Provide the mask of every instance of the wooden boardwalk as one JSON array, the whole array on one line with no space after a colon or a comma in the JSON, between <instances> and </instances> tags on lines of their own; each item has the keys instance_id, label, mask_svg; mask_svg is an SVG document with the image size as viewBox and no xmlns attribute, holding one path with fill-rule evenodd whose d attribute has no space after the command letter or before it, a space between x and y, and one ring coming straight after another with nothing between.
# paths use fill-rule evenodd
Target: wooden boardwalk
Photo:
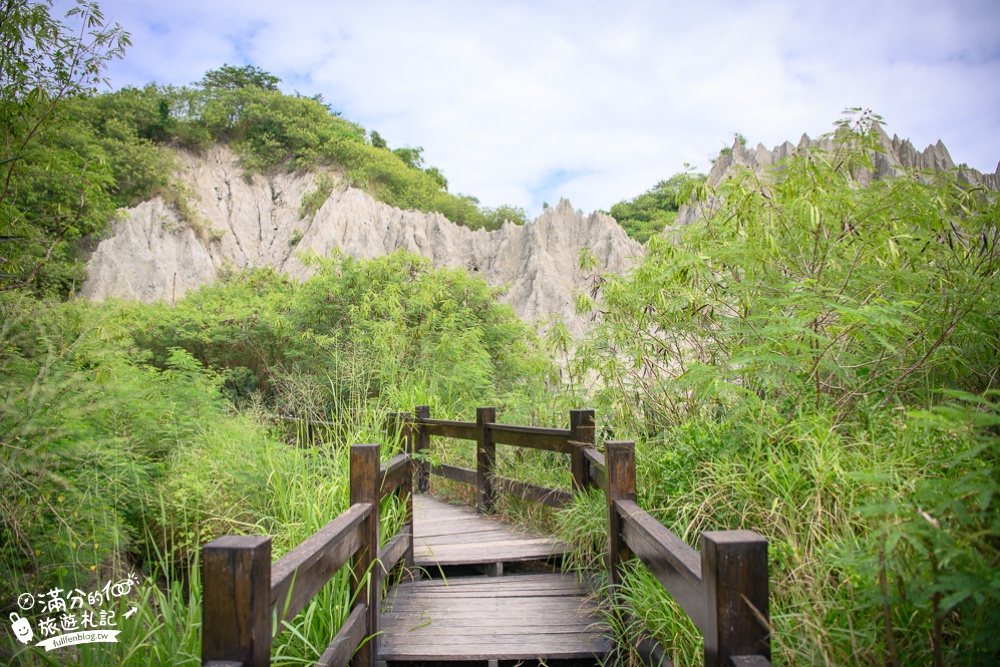
<instances>
[{"instance_id":1,"label":"wooden boardwalk","mask_svg":"<svg viewBox=\"0 0 1000 667\"><path fill-rule=\"evenodd\" d=\"M394 587L386 598L380 626L379 659L387 664L453 662L489 664L501 661L566 661L578 664L593 663L606 655L612 646L596 615L596 607L572 575L545 572L502 576L453 576L401 583ZM449 505L420 494L414 497L414 564L444 572L446 566L471 565L486 566L496 575L503 574L503 564L546 559L564 554L566 546L552 539L518 533L470 509Z\"/></svg>"},{"instance_id":2,"label":"wooden boardwalk","mask_svg":"<svg viewBox=\"0 0 1000 667\"><path fill-rule=\"evenodd\" d=\"M565 544L552 538L516 532L495 519L478 514L473 508L448 504L427 495L415 495L413 500L414 542L414 564L428 570L440 567L466 565L485 566L495 575L502 574L504 563L561 559L567 548Z\"/></svg>"},{"instance_id":3,"label":"wooden boardwalk","mask_svg":"<svg viewBox=\"0 0 1000 667\"><path fill-rule=\"evenodd\" d=\"M275 562L270 537L226 535L202 547L202 664L206 667L269 667L272 641L337 573L347 571L352 609L316 663L317 667L461 666L590 665L616 657L593 602L571 576L555 573L552 566L568 548L554 539L520 533L470 509L450 506L426 496L431 474L474 487L479 509L488 513L501 493L561 508L579 491L599 487L607 501L607 581L612 593L620 587L625 558L636 557L683 610L702 634L706 667L770 667L770 637L767 540L748 530L702 532L699 553L637 504L634 442L604 441L602 453L595 444L596 422L592 410L570 410L569 429L497 424L495 408L476 408L476 422L431 419L428 406L417 406L414 415L392 414L387 428L394 454L386 461L379 443L350 445L350 506ZM567 455L573 493L496 475L497 445L527 448ZM432 438L464 439L476 442L476 470L430 462L427 456ZM662 646L641 627L613 647L651 667L671 665ZM381 500L394 496L406 510L401 527L389 539L382 540ZM383 597L385 579L398 583ZM428 577L420 581L406 575L417 572ZM629 610L615 607L628 619Z\"/></svg>"}]
</instances>

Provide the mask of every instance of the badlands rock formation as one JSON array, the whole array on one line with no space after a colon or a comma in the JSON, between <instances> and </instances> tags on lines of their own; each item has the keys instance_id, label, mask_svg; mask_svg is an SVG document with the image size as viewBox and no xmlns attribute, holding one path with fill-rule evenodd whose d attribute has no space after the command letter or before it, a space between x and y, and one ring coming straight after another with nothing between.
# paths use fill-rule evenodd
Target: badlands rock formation
<instances>
[{"instance_id":1,"label":"badlands rock formation","mask_svg":"<svg viewBox=\"0 0 1000 667\"><path fill-rule=\"evenodd\" d=\"M917 151L909 140L902 140L896 135L890 138L880 127L876 126L884 152L873 155L874 172L860 176L861 181L901 176L908 170L942 171L957 169L947 149L941 141L929 146L923 152ZM745 147L736 141L728 154L720 156L716 161L706 181L710 187L718 186L735 168L744 167L761 170L773 166L783 159L800 150L811 147L826 151L833 151L835 146L831 137L814 140L803 134L797 146L787 141L771 150L758 143L756 148ZM1000 164L994 174L984 174L963 164L957 167L958 178L967 183L994 191L1000 191ZM711 205L712 201L692 207L683 205L673 226L689 224L700 218L706 205Z\"/></svg>"},{"instance_id":2,"label":"badlands rock formation","mask_svg":"<svg viewBox=\"0 0 1000 667\"><path fill-rule=\"evenodd\" d=\"M584 218L565 199L525 226L506 224L496 232L474 231L450 222L444 216L390 207L353 188L337 188L311 220L298 218L302 197L313 190L313 174L255 175L247 181L233 153L219 146L201 157L183 155L183 181L193 190L193 208L203 220L201 234L180 221L175 210L158 197L130 209L109 238L101 242L88 264L89 276L82 293L91 300L117 297L150 301L179 299L186 291L215 280L223 266L238 268L272 266L294 278L304 279L311 272L300 259L300 252L329 256L336 249L358 258L376 258L401 248L428 257L436 267L462 267L481 274L491 286L509 286L504 298L523 319L538 320L554 315L562 317L575 335L583 332L587 323L574 315L574 291L586 289L590 273L578 270L578 251L586 247L599 259L598 271L625 272L644 252L608 215L596 213Z\"/></svg>"}]
</instances>

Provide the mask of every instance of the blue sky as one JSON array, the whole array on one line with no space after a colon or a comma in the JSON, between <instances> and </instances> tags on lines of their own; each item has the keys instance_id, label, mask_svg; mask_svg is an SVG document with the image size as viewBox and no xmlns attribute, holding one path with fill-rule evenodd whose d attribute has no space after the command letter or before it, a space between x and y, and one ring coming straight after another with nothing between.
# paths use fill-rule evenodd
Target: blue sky
<instances>
[{"instance_id":1,"label":"blue sky","mask_svg":"<svg viewBox=\"0 0 1000 667\"><path fill-rule=\"evenodd\" d=\"M283 90L322 95L347 118L379 132L392 146L424 146L424 159L444 172L453 191L477 196L485 205L513 204L536 216L544 201L554 204L563 196L587 212L637 194L689 165L706 172L713 156L739 133L768 147L829 131L846 106L870 107L886 118L888 133L911 139L919 149L943 139L954 160L993 173L1000 158L1000 0L827 1L599 2L513 1L309 2L301 0L99 0L104 14L130 31L134 46L108 70L112 87L150 83L188 84L222 63L256 65L282 78Z\"/></svg>"}]
</instances>

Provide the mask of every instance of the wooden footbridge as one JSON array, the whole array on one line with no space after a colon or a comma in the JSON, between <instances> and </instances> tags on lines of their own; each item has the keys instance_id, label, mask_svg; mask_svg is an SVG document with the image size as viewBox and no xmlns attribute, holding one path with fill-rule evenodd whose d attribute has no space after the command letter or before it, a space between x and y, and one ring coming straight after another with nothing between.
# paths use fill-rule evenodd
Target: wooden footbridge
<instances>
[{"instance_id":1,"label":"wooden footbridge","mask_svg":"<svg viewBox=\"0 0 1000 667\"><path fill-rule=\"evenodd\" d=\"M608 524L607 576L614 597L624 559L636 557L650 570L698 627L704 638L705 665L713 667L766 667L770 665L767 542L749 530L702 533L700 554L636 505L634 448L631 442L605 442L603 455L596 446L593 411L571 410L568 430L498 424L493 408L478 408L476 422L435 420L424 407L392 417L390 441L400 443L401 451L383 464L378 445L352 445L350 453L350 508L273 564L269 536L225 536L204 545L202 557L203 611L202 662L210 667L269 666L273 628L295 617L342 567L350 567L354 607L316 664L326 666L429 665L590 665L614 662L617 646L626 640L645 664L670 665L663 648L643 632L627 638L613 638L597 613L597 599L573 576L553 569L569 547L552 538L513 531L491 516L496 495L502 492L561 508L575 492L597 486L606 492ZM574 492L551 489L495 474L497 444L568 454ZM476 441L477 469L426 463L432 436ZM432 474L476 487L477 508L451 506L427 494ZM379 540L381 507L387 502L403 503L403 527L383 545Z\"/></svg>"}]
</instances>

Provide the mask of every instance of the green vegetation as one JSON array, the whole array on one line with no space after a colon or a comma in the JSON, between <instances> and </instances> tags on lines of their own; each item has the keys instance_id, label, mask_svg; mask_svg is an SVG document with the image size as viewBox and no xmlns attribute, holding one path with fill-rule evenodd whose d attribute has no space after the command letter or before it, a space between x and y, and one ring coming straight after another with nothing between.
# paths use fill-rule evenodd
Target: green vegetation
<instances>
[{"instance_id":1,"label":"green vegetation","mask_svg":"<svg viewBox=\"0 0 1000 667\"><path fill-rule=\"evenodd\" d=\"M610 213L630 237L642 243L646 243L648 239L661 233L665 227L673 222L681 205L689 201L705 182L705 175L688 171L673 176L634 198L617 203L611 207Z\"/></svg>"},{"instance_id":2,"label":"green vegetation","mask_svg":"<svg viewBox=\"0 0 1000 667\"><path fill-rule=\"evenodd\" d=\"M691 544L706 529L753 529L770 539L775 660L789 664L990 664L1000 649L993 631L1000 606L1000 509L994 499L1000 475L996 378L1000 372L998 204L995 195L962 187L952 175L940 174L857 185L850 175L869 166L877 144L870 129L877 117L865 113L853 124L838 124L836 152L811 151L782 163L779 178L742 171L719 188L719 209L705 222L682 229L677 245L652 237L644 264L627 277L608 276L602 286L602 325L578 348L573 367L579 381L597 373L596 401L615 438L637 438L640 502ZM679 664L695 664L699 651L693 630L646 575L630 579L628 598L677 652ZM593 542L586 529L566 526L584 545Z\"/></svg>"},{"instance_id":3,"label":"green vegetation","mask_svg":"<svg viewBox=\"0 0 1000 667\"><path fill-rule=\"evenodd\" d=\"M0 7L0 167L0 243L4 243L0 264L0 281L34 284L41 292L63 292L83 275L75 254L75 241L103 229L114 214L110 169L99 147L75 131L72 114L63 103L74 96L88 94L101 81L100 73L107 60L122 56L129 37L119 26L106 24L97 6L78 2L62 20L51 16L49 3L12 0Z\"/></svg>"},{"instance_id":4,"label":"green vegetation","mask_svg":"<svg viewBox=\"0 0 1000 667\"><path fill-rule=\"evenodd\" d=\"M92 590L98 579L143 567L150 576L165 576L177 589L146 591L162 598L148 609L132 645L87 649L80 662L108 660L135 650L138 662L197 655L197 589L187 601L180 587L201 543L223 533L272 534L277 558L346 508L346 448L334 444L321 450L288 445L279 414L322 417L340 424L338 442L383 441L380 429L387 412L427 402L439 414L454 415L458 405L540 405L550 368L532 330L495 302L496 292L464 272L429 269L424 259L400 253L374 261L318 260L315 277L297 284L266 270L234 275L223 283L192 294L175 305L38 301L14 292L3 293L0 350L0 471L5 501L0 507L0 597L7 609L21 592L52 588ZM323 649L348 610L345 581L338 578L296 623L303 635L285 634L274 655L316 659L307 643ZM184 638L165 633L166 613L182 614L188 624L175 628ZM31 656L10 643L0 653L31 664ZM160 644L177 641L176 652Z\"/></svg>"},{"instance_id":5,"label":"green vegetation","mask_svg":"<svg viewBox=\"0 0 1000 667\"><path fill-rule=\"evenodd\" d=\"M447 180L436 167L424 167L422 148L388 149L382 138L339 116L318 96L286 95L276 88L280 79L255 67L223 66L189 87L149 85L95 95L96 73L107 59L121 55L128 38L118 27L104 27L99 12L91 7L76 12L94 29L93 43L74 46L80 53L67 51L75 42L65 34L69 28L49 17L46 4L12 3L7 11L13 13L11 39L5 47L4 63L31 56L34 70L13 79L0 92L4 151L0 159L0 222L6 246L0 271L6 285L29 285L37 295L69 296L85 279L82 257L116 217L118 208L133 205L158 194L174 205L182 219L208 241L212 235L191 211L183 186L173 179L175 149L202 151L219 142L237 151L247 174L277 170L324 169L316 190L302 205L303 217L314 214L333 188L333 173L389 205L445 214L451 221L473 228L497 229L505 220L524 225L526 213L517 207L482 208L474 197L449 193ZM50 57L58 51L77 64ZM34 47L28 56L17 50Z\"/></svg>"},{"instance_id":6,"label":"green vegetation","mask_svg":"<svg viewBox=\"0 0 1000 667\"><path fill-rule=\"evenodd\" d=\"M460 270L431 270L425 260L401 253L373 261L313 257L314 277L297 284L269 269L232 273L172 305L65 301L82 279L81 250L124 207L160 192L196 227L185 190L170 179L173 148L200 150L221 141L238 151L248 172L309 168L344 177L391 204L441 212L474 228L525 220L520 208L482 209L474 198L451 195L440 171L424 165L421 147L390 148L383 138L333 114L321 99L280 93L276 77L254 67L223 66L187 88L149 86L94 95L103 62L120 55L128 37L85 4L63 23L50 17L48 3L6 2L2 31L0 266L0 606L9 614L20 592L93 587L133 571L143 581L141 611L115 644L67 650L57 657L67 664L179 664L197 661L200 618L197 546L223 533L271 533L278 557L347 506L344 442L381 441L385 413L427 403L435 417L470 418L474 406L495 405L504 422L564 425L567 407L597 407L601 438L636 439L640 503L691 544L704 529L752 528L770 540L775 664L991 664L997 661L1000 600L1000 344L1000 211L995 194L965 187L946 173L859 185L853 178L877 150L870 113L837 125L837 150L798 152L771 175L742 171L718 188L713 216L665 240L659 233L704 178L690 173L676 176L611 211L648 249L643 263L629 275L599 277L600 302L581 295L579 307L599 312L599 327L574 349L563 326L547 337L570 379L565 385L533 330L496 302L498 292ZM698 634L650 577L638 568L627 576L625 597L683 666L700 662ZM316 659L349 607L340 576L275 640L275 662L298 664ZM603 498L583 495L563 514L525 511L523 503L504 501L503 510L533 523L556 523L578 546L577 567L599 569L604 527ZM506 475L567 488L565 463L548 452L510 453L501 448L499 468ZM282 427L281 414L334 421L334 444L298 443ZM52 655L23 647L7 633L0 660L16 664L52 664ZM328 174L302 202L302 217L313 216L335 187ZM434 457L469 465L470 449L446 444ZM87 24L82 43L72 21Z\"/></svg>"}]
</instances>

